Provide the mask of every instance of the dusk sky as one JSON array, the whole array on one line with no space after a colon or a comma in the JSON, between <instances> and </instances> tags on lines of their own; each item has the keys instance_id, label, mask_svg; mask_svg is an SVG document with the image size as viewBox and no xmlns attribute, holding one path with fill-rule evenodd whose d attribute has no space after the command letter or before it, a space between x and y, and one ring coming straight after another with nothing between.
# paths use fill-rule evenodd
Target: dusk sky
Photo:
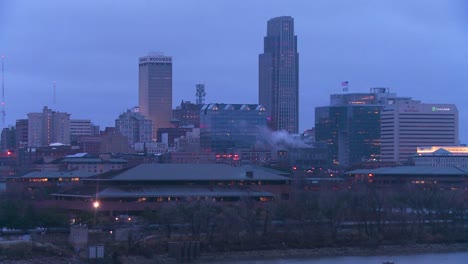
<instances>
[{"instance_id":1,"label":"dusk sky","mask_svg":"<svg viewBox=\"0 0 468 264\"><path fill-rule=\"evenodd\" d=\"M295 32L298 37L300 113L300 131L314 126L314 107L328 105L330 93L341 93L341 81L350 81L349 92L368 92L370 87L387 87L401 96L407 96L429 103L454 103L458 107L460 119L460 138L463 144L468 141L468 2L463 0L429 1L390 0L386 1L365 0L241 1L199 0L195 1L171 1L141 0L124 1L0 0L0 54L5 54L6 124L13 125L16 119L25 118L28 112L40 112L45 105L55 110L71 113L71 118L87 118L102 127L113 126L115 118L125 110L138 105L138 57L155 50L173 57L173 106L179 105L182 100L195 101L195 84L201 82L206 84L206 103L258 103L258 54L262 53L267 20L273 17L287 15L295 18ZM53 104L53 81L57 81L57 103Z\"/></svg>"}]
</instances>

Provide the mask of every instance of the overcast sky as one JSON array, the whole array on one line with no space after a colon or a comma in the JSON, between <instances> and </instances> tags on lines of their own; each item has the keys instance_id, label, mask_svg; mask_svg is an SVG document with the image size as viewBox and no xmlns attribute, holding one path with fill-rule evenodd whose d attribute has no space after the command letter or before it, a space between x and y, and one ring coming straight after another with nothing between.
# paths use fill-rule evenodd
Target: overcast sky
<instances>
[{"instance_id":1,"label":"overcast sky","mask_svg":"<svg viewBox=\"0 0 468 264\"><path fill-rule=\"evenodd\" d=\"M25 118L28 112L40 112L45 104L55 110L71 113L71 118L86 118L102 126L113 126L115 118L122 112L138 104L138 57L153 51L159 51L173 57L173 105L179 105L181 100L195 101L195 83L206 83L206 102L235 103L258 103L258 54L262 52L267 20L273 17L287 15L294 17L300 64L300 131L314 126L314 107L327 105L330 93L341 93L341 81L350 81L350 92L366 92L371 87L388 87L399 95L412 97L430 103L455 103L460 112L460 137L463 142L468 141L468 3L463 0L390 0L386 1L364 0L324 0L284 1L263 0L227 1L215 0L179 1L133 0L129 1L81 0L72 1L54 0L0 0L0 54L5 54L6 124L14 124L16 119ZM57 81L57 103L53 104L53 81Z\"/></svg>"}]
</instances>

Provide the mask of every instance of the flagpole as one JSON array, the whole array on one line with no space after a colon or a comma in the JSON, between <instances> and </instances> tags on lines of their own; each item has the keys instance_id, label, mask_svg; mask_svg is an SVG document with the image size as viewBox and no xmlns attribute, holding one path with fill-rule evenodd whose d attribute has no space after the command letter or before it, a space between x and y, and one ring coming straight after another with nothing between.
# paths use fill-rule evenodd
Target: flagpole
<instances>
[{"instance_id":1,"label":"flagpole","mask_svg":"<svg viewBox=\"0 0 468 264\"><path fill-rule=\"evenodd\" d=\"M343 92L348 92L349 85L349 81L344 81L341 83L342 89Z\"/></svg>"}]
</instances>

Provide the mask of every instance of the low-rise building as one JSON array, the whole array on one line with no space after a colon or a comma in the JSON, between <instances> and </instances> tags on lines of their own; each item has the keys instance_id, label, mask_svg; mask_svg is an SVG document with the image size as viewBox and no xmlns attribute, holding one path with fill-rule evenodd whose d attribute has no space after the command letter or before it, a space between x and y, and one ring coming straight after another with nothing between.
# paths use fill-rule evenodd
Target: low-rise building
<instances>
[{"instance_id":1,"label":"low-rise building","mask_svg":"<svg viewBox=\"0 0 468 264\"><path fill-rule=\"evenodd\" d=\"M74 170L83 171L91 173L104 173L113 170L119 170L124 168L127 163L127 161L123 159L111 158L110 155L102 155L99 157L90 157L85 153L76 153L78 154L68 156L61 160L60 163L63 164L66 169L70 170Z\"/></svg>"},{"instance_id":2,"label":"low-rise building","mask_svg":"<svg viewBox=\"0 0 468 264\"><path fill-rule=\"evenodd\" d=\"M61 208L81 210L91 210L94 202L98 201L99 207L95 210L109 212L115 214L155 209L167 202L182 202L203 200L218 202L237 202L245 200L252 200L258 202L265 202L275 200L288 200L290 195L291 183L288 173L278 171L258 166L236 167L223 164L143 164L127 170L105 176L90 177L83 181L84 186L76 189L53 194L56 200L55 205Z\"/></svg>"},{"instance_id":3,"label":"low-rise building","mask_svg":"<svg viewBox=\"0 0 468 264\"><path fill-rule=\"evenodd\" d=\"M468 146L431 146L429 147L418 147L416 155L414 156L414 160L415 166L443 167L455 167L468 168Z\"/></svg>"},{"instance_id":4,"label":"low-rise building","mask_svg":"<svg viewBox=\"0 0 468 264\"><path fill-rule=\"evenodd\" d=\"M400 166L396 167L388 167L373 169L359 169L346 172L346 175L355 182L371 184L379 186L394 186L401 186L409 184L413 184L425 186L429 188L435 187L443 189L464 189L468 187L468 170L464 168L450 167L433 167L411 166Z\"/></svg>"}]
</instances>

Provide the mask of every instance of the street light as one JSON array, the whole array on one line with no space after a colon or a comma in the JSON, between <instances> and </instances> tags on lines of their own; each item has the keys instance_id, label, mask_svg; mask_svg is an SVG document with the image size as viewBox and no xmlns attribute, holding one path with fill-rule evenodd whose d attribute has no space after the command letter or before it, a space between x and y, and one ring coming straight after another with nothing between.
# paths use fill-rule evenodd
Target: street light
<instances>
[{"instance_id":1,"label":"street light","mask_svg":"<svg viewBox=\"0 0 468 264\"><path fill-rule=\"evenodd\" d=\"M94 211L94 225L95 227L96 223L97 210L100 205L100 203L96 200L95 202L94 200L93 206L95 210Z\"/></svg>"}]
</instances>

